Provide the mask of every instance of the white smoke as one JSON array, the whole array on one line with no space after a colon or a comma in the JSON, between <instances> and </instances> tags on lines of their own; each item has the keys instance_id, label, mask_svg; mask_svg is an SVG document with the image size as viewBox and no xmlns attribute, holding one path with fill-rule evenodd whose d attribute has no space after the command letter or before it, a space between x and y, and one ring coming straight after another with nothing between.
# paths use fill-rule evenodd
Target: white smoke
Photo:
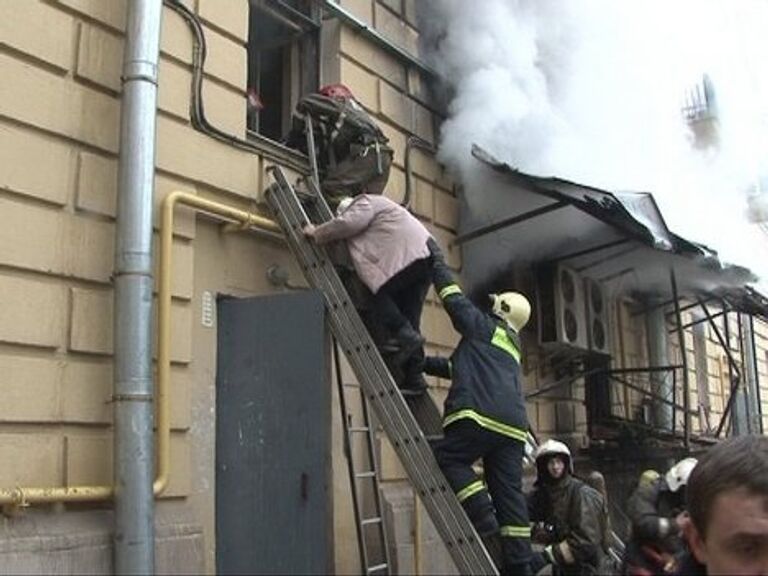
<instances>
[{"instance_id":1,"label":"white smoke","mask_svg":"<svg viewBox=\"0 0 768 576\"><path fill-rule=\"evenodd\" d=\"M459 172L468 191L478 174L479 163L470 156L471 144L476 143L512 166L536 175L555 176L616 191L652 191L669 226L677 234L717 250L722 261L747 266L764 279L768 279L767 236L747 218L748 206L755 221L766 204L764 195L755 195L761 175L768 174L768 74L762 60L768 53L768 1L762 0L485 0L475 3L457 0L420 3L433 47L432 64L449 80L452 91L448 118L441 130L440 157ZM718 97L719 147L693 148L693 134L680 113L685 92L706 73L712 80Z\"/></svg>"}]
</instances>

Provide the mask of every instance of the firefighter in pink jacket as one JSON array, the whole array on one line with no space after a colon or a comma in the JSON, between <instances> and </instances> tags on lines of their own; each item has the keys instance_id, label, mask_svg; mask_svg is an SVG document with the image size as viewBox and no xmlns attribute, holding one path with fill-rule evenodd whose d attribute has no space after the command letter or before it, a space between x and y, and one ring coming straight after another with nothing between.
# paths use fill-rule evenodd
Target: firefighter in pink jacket
<instances>
[{"instance_id":1,"label":"firefighter in pink jacket","mask_svg":"<svg viewBox=\"0 0 768 576\"><path fill-rule=\"evenodd\" d=\"M382 324L387 333L393 335L398 347L397 362L402 367L403 379L401 386L404 392L420 393L427 388L422 374L424 361L423 338L419 332L421 312L431 281L431 246L434 241L426 228L402 206L382 195L362 194L352 198L345 198L339 204L336 218L317 226L309 224L304 228L304 234L319 244L345 239L357 276L372 293L370 304L372 321Z\"/></svg>"}]
</instances>

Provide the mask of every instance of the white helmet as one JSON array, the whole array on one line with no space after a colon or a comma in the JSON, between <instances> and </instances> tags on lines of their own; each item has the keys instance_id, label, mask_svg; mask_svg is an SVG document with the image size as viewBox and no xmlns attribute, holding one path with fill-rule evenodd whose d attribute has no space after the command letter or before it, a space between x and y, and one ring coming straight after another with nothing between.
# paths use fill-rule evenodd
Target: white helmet
<instances>
[{"instance_id":1,"label":"white helmet","mask_svg":"<svg viewBox=\"0 0 768 576\"><path fill-rule=\"evenodd\" d=\"M530 317L531 311L531 307L527 298L519 292L505 292L498 294L489 294L492 304L492 310L493 314L505 321L512 329L518 332L526 325Z\"/></svg>"},{"instance_id":2,"label":"white helmet","mask_svg":"<svg viewBox=\"0 0 768 576\"><path fill-rule=\"evenodd\" d=\"M572 475L574 471L571 453L567 445L559 441L552 439L548 439L538 447L535 453L535 460L538 468L540 460L550 456L557 455L564 456L567 461L567 468Z\"/></svg>"},{"instance_id":3,"label":"white helmet","mask_svg":"<svg viewBox=\"0 0 768 576\"><path fill-rule=\"evenodd\" d=\"M348 196L344 196L339 202L336 209L336 216L340 216L351 204L355 198Z\"/></svg>"},{"instance_id":4,"label":"white helmet","mask_svg":"<svg viewBox=\"0 0 768 576\"><path fill-rule=\"evenodd\" d=\"M667 471L665 478L667 484L672 492L676 492L682 487L686 485L689 477L697 462L696 458L689 457L678 462Z\"/></svg>"}]
</instances>

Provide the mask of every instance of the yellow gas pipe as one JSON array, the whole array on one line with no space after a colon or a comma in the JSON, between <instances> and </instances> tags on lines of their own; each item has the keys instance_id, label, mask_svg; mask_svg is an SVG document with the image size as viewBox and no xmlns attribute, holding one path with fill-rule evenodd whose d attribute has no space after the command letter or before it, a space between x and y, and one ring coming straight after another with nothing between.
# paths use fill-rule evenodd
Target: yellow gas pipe
<instances>
[{"instance_id":1,"label":"yellow gas pipe","mask_svg":"<svg viewBox=\"0 0 768 576\"><path fill-rule=\"evenodd\" d=\"M171 275L171 267L173 228L173 214L176 203L181 203L203 212L239 222L244 229L255 228L281 235L281 229L273 220L220 203L204 199L186 192L174 191L165 198L162 205L161 242L159 269L158 308L158 374L155 389L155 401L157 406L156 439L156 452L157 472L153 487L154 496L161 494L167 486L170 472L170 414L168 393L170 377ZM114 490L113 486L72 486L68 487L19 487L0 489L0 504L5 512L37 503L78 502L108 500L113 496Z\"/></svg>"},{"instance_id":2,"label":"yellow gas pipe","mask_svg":"<svg viewBox=\"0 0 768 576\"><path fill-rule=\"evenodd\" d=\"M190 193L174 191L164 199L162 207L161 244L159 268L158 307L158 371L156 391L157 413L157 472L153 490L156 495L162 492L167 485L170 466L170 413L168 399L171 363L170 356L171 298L171 267L174 207L179 202L203 212L239 222L243 228L257 228L277 234L282 234L280 227L273 220L220 203L205 199Z\"/></svg>"}]
</instances>

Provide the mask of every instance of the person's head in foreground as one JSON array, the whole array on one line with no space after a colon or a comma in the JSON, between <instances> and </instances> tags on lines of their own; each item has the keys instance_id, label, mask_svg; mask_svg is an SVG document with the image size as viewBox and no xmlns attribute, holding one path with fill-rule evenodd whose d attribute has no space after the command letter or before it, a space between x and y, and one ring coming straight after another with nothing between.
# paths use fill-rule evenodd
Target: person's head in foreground
<instances>
[{"instance_id":1,"label":"person's head in foreground","mask_svg":"<svg viewBox=\"0 0 768 576\"><path fill-rule=\"evenodd\" d=\"M697 561L706 566L707 574L752 575L768 575L768 437L750 435L731 438L711 448L700 458L689 479L687 489L687 504L690 520L685 531L691 550Z\"/></svg>"}]
</instances>

